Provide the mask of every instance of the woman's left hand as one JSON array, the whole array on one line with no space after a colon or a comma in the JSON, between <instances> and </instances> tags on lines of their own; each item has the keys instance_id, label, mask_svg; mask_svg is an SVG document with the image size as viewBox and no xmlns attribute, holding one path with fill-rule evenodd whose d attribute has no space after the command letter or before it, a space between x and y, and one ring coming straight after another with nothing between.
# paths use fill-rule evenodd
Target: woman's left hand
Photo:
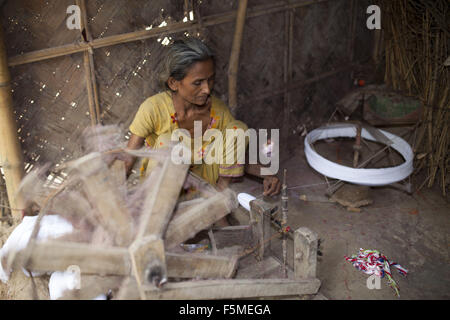
<instances>
[{"instance_id":1,"label":"woman's left hand","mask_svg":"<svg viewBox=\"0 0 450 320\"><path fill-rule=\"evenodd\" d=\"M280 192L281 188L281 183L277 176L266 176L263 181L264 192L263 193L264 196L269 196L276 195Z\"/></svg>"}]
</instances>

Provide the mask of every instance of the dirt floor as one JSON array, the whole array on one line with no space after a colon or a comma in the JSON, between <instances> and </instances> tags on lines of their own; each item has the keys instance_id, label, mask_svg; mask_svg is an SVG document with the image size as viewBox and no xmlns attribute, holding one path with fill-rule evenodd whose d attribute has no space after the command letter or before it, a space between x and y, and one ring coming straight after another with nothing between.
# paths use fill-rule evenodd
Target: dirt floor
<instances>
[{"instance_id":1,"label":"dirt floor","mask_svg":"<svg viewBox=\"0 0 450 320\"><path fill-rule=\"evenodd\" d=\"M313 186L291 189L289 193L289 224L292 228L307 227L317 233L321 243L319 249L322 255L318 257L317 277L321 280L322 284L319 292L328 299L398 299L389 285L386 278L381 279L381 289L368 289L366 285L368 275L356 269L343 257L357 254L360 248L378 250L390 260L398 263L410 271L406 278L393 269L392 274L400 289L400 299L450 299L449 244L450 221L449 216L450 200L442 196L439 190L425 187L411 195L391 187L370 188L368 196L373 202L361 208L361 212L353 212L337 203L314 202L299 200L300 196L323 197L327 184ZM288 171L287 180L288 187L325 183L324 177L310 168L304 155L302 142L294 156L280 164L280 172L286 167ZM263 192L260 183L246 178L242 183L233 185L233 189L238 192L245 192L257 196ZM331 161L336 154L334 148L329 148L328 155ZM281 200L279 196L269 200L275 203ZM412 178L414 191L419 187Z\"/></svg>"},{"instance_id":2,"label":"dirt floor","mask_svg":"<svg viewBox=\"0 0 450 320\"><path fill-rule=\"evenodd\" d=\"M378 250L389 259L398 263L410 271L405 278L394 270L392 276L400 287L401 299L450 299L449 240L450 220L448 216L450 207L449 198L444 198L437 188L429 189L425 187L411 195L391 187L370 188L365 196L370 199L371 204L361 207L361 212L348 211L347 208L337 203L331 203L300 200L301 195L307 198L323 198L327 186L323 177L308 166L304 154L301 139L294 155L280 164L280 173L285 167L288 171L287 182L289 188L289 224L294 230L300 227L307 227L317 233L320 239L317 276L322 283L319 293L328 299L336 300L379 299L397 300L397 298L385 279L381 279L381 289L367 289L366 282L368 276L355 268L343 258L357 253L360 248ZM20 271L15 271L8 286L0 283L0 299L32 299L31 281ZM238 192L244 192L257 196L262 195L262 183L246 177L242 182L233 184L231 188ZM260 277L266 277L264 272L271 268L279 271L271 260L268 267L255 265L254 258L249 256L242 260L239 267L241 271L261 269ZM335 144L321 149L328 154L330 160L338 160L351 152L351 146L340 143L338 152ZM36 284L40 298L48 298L47 282L49 277L36 278ZM0 229L0 245L2 245L11 231L11 227L4 223ZM279 205L280 195L266 200ZM414 184L418 177L413 177L413 191L417 189L419 183ZM275 245L271 249L280 255L280 248Z\"/></svg>"}]
</instances>

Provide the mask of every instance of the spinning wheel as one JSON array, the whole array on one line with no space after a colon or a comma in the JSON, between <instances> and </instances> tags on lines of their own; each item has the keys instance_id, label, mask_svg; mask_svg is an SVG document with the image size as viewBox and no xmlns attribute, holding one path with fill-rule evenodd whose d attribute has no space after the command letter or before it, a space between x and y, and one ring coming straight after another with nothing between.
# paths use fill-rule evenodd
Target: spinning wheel
<instances>
[{"instance_id":1,"label":"spinning wheel","mask_svg":"<svg viewBox=\"0 0 450 320\"><path fill-rule=\"evenodd\" d=\"M304 294L315 294L320 286L320 280L301 276L312 274L298 271L299 279L229 279L236 273L239 257L176 252L179 245L222 218L238 206L235 193L228 189L220 192L188 173L189 165L172 163L169 149L156 151L133 151L136 156L154 157L158 162L149 176L131 192L127 188L124 165L118 160L109 168L104 157L112 152L92 152L67 164L68 172L65 182L56 189L47 187L38 170L31 173L24 179L21 187L30 201L41 207L35 229L26 248L9 254L8 265L38 272L64 271L75 265L81 273L81 288L68 293L62 298L73 299L91 299L112 289L112 299L215 299ZM54 240L36 241L40 220L44 214L57 214L71 222L74 227L74 232ZM184 201L180 194L186 181L195 186L199 194L197 199ZM300 259L306 259L301 266L311 268L308 264L310 260L309 254ZM300 250L309 244L307 239L296 250ZM189 279L205 279L194 281L185 281ZM169 279L179 279L173 282Z\"/></svg>"}]
</instances>

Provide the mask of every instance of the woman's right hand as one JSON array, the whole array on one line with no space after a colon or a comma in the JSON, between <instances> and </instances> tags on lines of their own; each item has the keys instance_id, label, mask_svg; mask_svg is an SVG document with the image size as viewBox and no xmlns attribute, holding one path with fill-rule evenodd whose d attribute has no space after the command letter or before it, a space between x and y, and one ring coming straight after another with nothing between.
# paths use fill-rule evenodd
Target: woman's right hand
<instances>
[{"instance_id":1,"label":"woman's right hand","mask_svg":"<svg viewBox=\"0 0 450 320\"><path fill-rule=\"evenodd\" d=\"M139 149L144 145L145 139L134 134L131 134L131 136L128 142L127 147L129 149L134 150ZM133 156L126 153L124 159L127 176L128 177L129 176L136 160L136 157Z\"/></svg>"}]
</instances>

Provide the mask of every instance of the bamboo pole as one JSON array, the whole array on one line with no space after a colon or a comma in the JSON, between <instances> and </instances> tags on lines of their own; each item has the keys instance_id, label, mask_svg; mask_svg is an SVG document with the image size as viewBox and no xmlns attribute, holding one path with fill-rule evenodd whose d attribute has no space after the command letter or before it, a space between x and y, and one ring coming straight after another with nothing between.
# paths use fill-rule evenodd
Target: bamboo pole
<instances>
[{"instance_id":1,"label":"bamboo pole","mask_svg":"<svg viewBox=\"0 0 450 320\"><path fill-rule=\"evenodd\" d=\"M17 191L24 174L23 158L20 143L17 134L17 127L13 111L13 104L10 81L11 79L8 67L6 49L4 42L3 28L0 25L0 165L3 169L8 198L13 218L19 220L22 214L22 210L25 209L25 204L22 196Z\"/></svg>"},{"instance_id":2,"label":"bamboo pole","mask_svg":"<svg viewBox=\"0 0 450 320\"><path fill-rule=\"evenodd\" d=\"M351 0L350 19L351 20L350 27L350 37L348 45L348 50L349 60L352 64L354 57L354 47L356 32L356 27L357 1L355 0Z\"/></svg>"},{"instance_id":3,"label":"bamboo pole","mask_svg":"<svg viewBox=\"0 0 450 320\"><path fill-rule=\"evenodd\" d=\"M382 30L375 29L373 33L374 36L373 41L374 42L373 47L373 51L372 58L375 64L378 65L380 58L380 52L382 44Z\"/></svg>"},{"instance_id":4,"label":"bamboo pole","mask_svg":"<svg viewBox=\"0 0 450 320\"><path fill-rule=\"evenodd\" d=\"M88 51L86 51L85 50L83 59L85 76L88 101L89 112L91 121L91 126L95 126L98 122L99 120L96 113L95 108L94 95L92 86L93 78L92 80L92 75L90 71L89 57L90 55Z\"/></svg>"},{"instance_id":5,"label":"bamboo pole","mask_svg":"<svg viewBox=\"0 0 450 320\"><path fill-rule=\"evenodd\" d=\"M248 2L247 0L241 0L239 2L236 20L235 30L229 62L228 77L228 104L232 112L236 110L237 104L237 77L239 65L239 58L242 41Z\"/></svg>"},{"instance_id":6,"label":"bamboo pole","mask_svg":"<svg viewBox=\"0 0 450 320\"><path fill-rule=\"evenodd\" d=\"M93 125L101 123L100 111L99 102L98 91L96 82L94 61L93 54L94 54L93 50L90 46L88 50L84 51L84 66L89 107L91 119L91 125ZM86 10L85 0L76 0L77 5L80 7L81 15L81 37L83 42L91 43L92 37L88 25L87 8Z\"/></svg>"},{"instance_id":7,"label":"bamboo pole","mask_svg":"<svg viewBox=\"0 0 450 320\"><path fill-rule=\"evenodd\" d=\"M202 16L200 10L200 4L198 3L194 3L192 4L194 15L195 13L195 22L197 22L197 33L200 33L203 29L203 21Z\"/></svg>"},{"instance_id":8,"label":"bamboo pole","mask_svg":"<svg viewBox=\"0 0 450 320\"><path fill-rule=\"evenodd\" d=\"M286 37L285 52L285 58L284 83L285 87L284 100L285 105L284 106L283 136L286 140L289 136L290 124L290 109L291 99L290 90L288 90L289 85L292 80L292 53L293 47L294 17L294 13L293 9L285 12L285 33ZM286 152L287 144L285 144L285 148L284 152Z\"/></svg>"}]
</instances>

